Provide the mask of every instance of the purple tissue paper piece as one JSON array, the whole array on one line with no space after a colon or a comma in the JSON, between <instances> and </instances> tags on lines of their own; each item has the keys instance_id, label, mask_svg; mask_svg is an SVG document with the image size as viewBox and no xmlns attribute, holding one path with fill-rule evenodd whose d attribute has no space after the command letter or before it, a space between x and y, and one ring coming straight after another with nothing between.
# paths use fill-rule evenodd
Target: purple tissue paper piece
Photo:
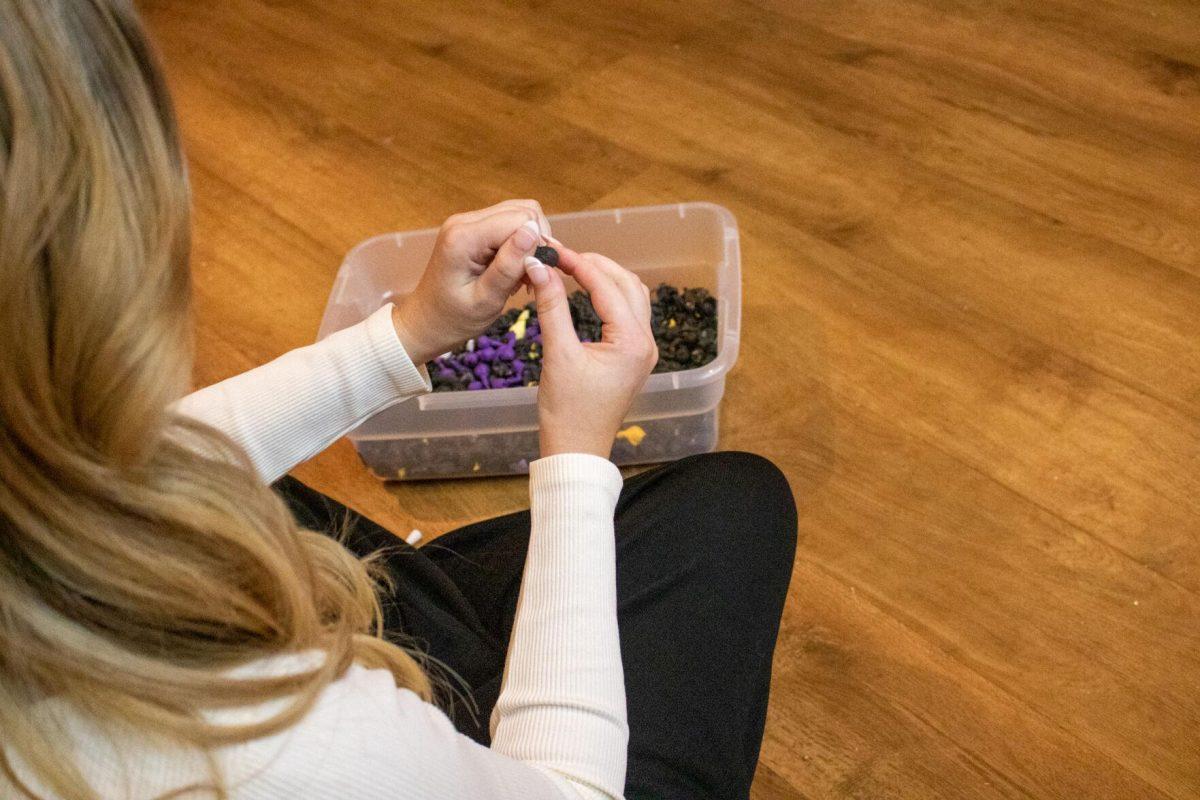
<instances>
[{"instance_id":1,"label":"purple tissue paper piece","mask_svg":"<svg viewBox=\"0 0 1200 800\"><path fill-rule=\"evenodd\" d=\"M484 335L480 335L476 341L476 348L479 349L494 346L495 342L491 337Z\"/></svg>"},{"instance_id":2,"label":"purple tissue paper piece","mask_svg":"<svg viewBox=\"0 0 1200 800\"><path fill-rule=\"evenodd\" d=\"M479 354L476 352L466 352L461 357L462 364L468 367L474 367L479 361Z\"/></svg>"},{"instance_id":3,"label":"purple tissue paper piece","mask_svg":"<svg viewBox=\"0 0 1200 800\"><path fill-rule=\"evenodd\" d=\"M490 346L478 351L480 359L490 362L496 359L496 349Z\"/></svg>"},{"instance_id":4,"label":"purple tissue paper piece","mask_svg":"<svg viewBox=\"0 0 1200 800\"><path fill-rule=\"evenodd\" d=\"M473 371L474 375L481 380L485 380L490 372L489 365L480 363L476 365Z\"/></svg>"},{"instance_id":5,"label":"purple tissue paper piece","mask_svg":"<svg viewBox=\"0 0 1200 800\"><path fill-rule=\"evenodd\" d=\"M476 380L469 383L467 387L468 390L480 390L484 388L483 383Z\"/></svg>"},{"instance_id":6,"label":"purple tissue paper piece","mask_svg":"<svg viewBox=\"0 0 1200 800\"><path fill-rule=\"evenodd\" d=\"M517 338L515 332L509 331L504 334L503 339L504 343L510 345L515 344Z\"/></svg>"},{"instance_id":7,"label":"purple tissue paper piece","mask_svg":"<svg viewBox=\"0 0 1200 800\"><path fill-rule=\"evenodd\" d=\"M498 358L504 361L511 361L515 356L515 350L512 345L506 344L496 349L496 354Z\"/></svg>"}]
</instances>

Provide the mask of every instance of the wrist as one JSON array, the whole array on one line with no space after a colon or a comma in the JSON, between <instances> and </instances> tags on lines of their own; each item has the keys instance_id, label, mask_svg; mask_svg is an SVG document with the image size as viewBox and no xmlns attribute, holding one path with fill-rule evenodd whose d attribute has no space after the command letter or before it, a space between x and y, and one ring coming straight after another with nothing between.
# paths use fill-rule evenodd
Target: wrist
<instances>
[{"instance_id":1,"label":"wrist","mask_svg":"<svg viewBox=\"0 0 1200 800\"><path fill-rule=\"evenodd\" d=\"M540 426L539 437L539 455L544 458L555 455L574 453L593 455L606 459L610 458L614 436L581 429L577 427L550 425L544 423Z\"/></svg>"},{"instance_id":2,"label":"wrist","mask_svg":"<svg viewBox=\"0 0 1200 800\"><path fill-rule=\"evenodd\" d=\"M399 341L411 360L419 366L435 358L445 352L447 348L434 340L429 335L430 327L421 321L409 302L392 306L392 321Z\"/></svg>"}]
</instances>

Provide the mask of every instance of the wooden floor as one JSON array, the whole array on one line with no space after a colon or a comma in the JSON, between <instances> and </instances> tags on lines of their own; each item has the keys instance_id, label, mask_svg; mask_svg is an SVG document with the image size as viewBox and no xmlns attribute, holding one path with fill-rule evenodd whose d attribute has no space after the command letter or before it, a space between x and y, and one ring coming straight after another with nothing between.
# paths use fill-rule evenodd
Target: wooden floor
<instances>
[{"instance_id":1,"label":"wooden floor","mask_svg":"<svg viewBox=\"0 0 1200 800\"><path fill-rule=\"evenodd\" d=\"M539 198L550 212L699 199L726 204L741 222L745 279L743 347L723 404L721 445L767 454L790 476L800 509L801 542L777 654L770 715L755 798L1198 798L1200 785L1200 3L1183 0L927 0L510 2L156 0L141 3L164 53L185 130L196 196L197 382L219 380L312 340L341 254L368 234L435 225L448 214L516 196ZM384 487L373 481L344 441L299 470L300 477L403 533L415 526L430 534L523 505L520 479Z\"/></svg>"}]
</instances>

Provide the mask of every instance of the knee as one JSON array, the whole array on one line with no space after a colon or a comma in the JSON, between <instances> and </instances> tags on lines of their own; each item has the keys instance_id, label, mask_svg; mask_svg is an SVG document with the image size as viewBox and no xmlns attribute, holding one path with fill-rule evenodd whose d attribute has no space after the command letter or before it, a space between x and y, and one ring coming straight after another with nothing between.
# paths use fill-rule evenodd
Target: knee
<instances>
[{"instance_id":1,"label":"knee","mask_svg":"<svg viewBox=\"0 0 1200 800\"><path fill-rule=\"evenodd\" d=\"M722 568L741 579L786 583L790 577L797 543L797 515L794 497L786 476L773 462L761 456L747 452L727 451L693 457L685 467L690 474L696 518L700 520L707 550L721 553Z\"/></svg>"}]
</instances>

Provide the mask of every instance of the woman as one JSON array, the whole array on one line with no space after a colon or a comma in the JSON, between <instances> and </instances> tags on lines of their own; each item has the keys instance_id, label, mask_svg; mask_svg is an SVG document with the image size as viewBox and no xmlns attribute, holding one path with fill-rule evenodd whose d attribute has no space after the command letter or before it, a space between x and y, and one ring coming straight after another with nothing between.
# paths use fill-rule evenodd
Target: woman
<instances>
[{"instance_id":1,"label":"woman","mask_svg":"<svg viewBox=\"0 0 1200 800\"><path fill-rule=\"evenodd\" d=\"M738 453L688 459L623 482L607 456L617 426L654 362L647 292L638 279L605 257L562 249L562 266L590 292L604 324L603 342L581 344L574 334L561 277L527 256L550 229L536 203L516 200L447 220L420 286L399 308L387 305L362 323L256 370L180 399L189 377L189 194L171 104L136 16L127 0L0 0L0 548L0 796L48 798L488 798L746 798L761 740L774 642L794 551L795 511L785 479L764 460ZM530 466L531 511L456 530L419 552L291 479L275 480L380 408L430 389L420 363L484 329L522 282L533 285L544 332L545 363L539 395L541 458ZM381 604L368 568L386 580ZM345 523L345 546L327 535Z\"/></svg>"}]
</instances>

